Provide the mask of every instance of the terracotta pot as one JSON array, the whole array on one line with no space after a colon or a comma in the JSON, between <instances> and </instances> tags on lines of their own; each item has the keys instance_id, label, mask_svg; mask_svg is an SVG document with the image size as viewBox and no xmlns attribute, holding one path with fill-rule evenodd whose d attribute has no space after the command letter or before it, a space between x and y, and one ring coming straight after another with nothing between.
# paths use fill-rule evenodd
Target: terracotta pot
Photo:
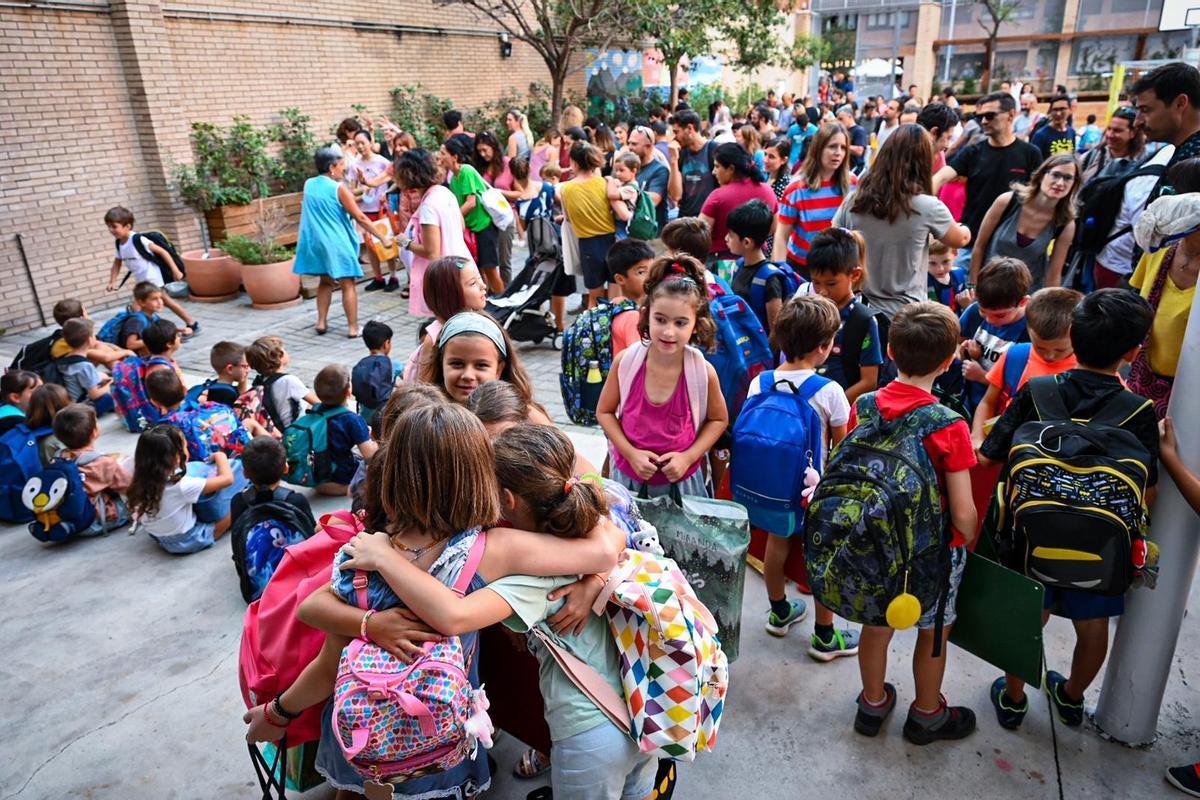
<instances>
[{"instance_id":1,"label":"terracotta pot","mask_svg":"<svg viewBox=\"0 0 1200 800\"><path fill-rule=\"evenodd\" d=\"M285 261L259 265L242 265L242 282L252 301L252 308L281 308L300 303L300 276L292 272L294 258Z\"/></svg>"},{"instance_id":2,"label":"terracotta pot","mask_svg":"<svg viewBox=\"0 0 1200 800\"><path fill-rule=\"evenodd\" d=\"M191 299L203 302L218 302L233 299L238 296L242 278L242 264L219 249L210 249L206 259L204 250L192 250L181 254L185 265L187 279L191 293Z\"/></svg>"}]
</instances>

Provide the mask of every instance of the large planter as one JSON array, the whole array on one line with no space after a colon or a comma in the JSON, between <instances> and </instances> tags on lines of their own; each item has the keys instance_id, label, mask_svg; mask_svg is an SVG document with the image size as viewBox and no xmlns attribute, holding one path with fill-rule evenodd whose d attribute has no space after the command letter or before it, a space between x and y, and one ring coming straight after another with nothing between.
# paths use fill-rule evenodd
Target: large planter
<instances>
[{"instance_id":1,"label":"large planter","mask_svg":"<svg viewBox=\"0 0 1200 800\"><path fill-rule=\"evenodd\" d=\"M266 264L242 265L242 283L250 297L254 308L266 309L283 308L300 303L300 276L292 272L294 258L285 261Z\"/></svg>"},{"instance_id":2,"label":"large planter","mask_svg":"<svg viewBox=\"0 0 1200 800\"><path fill-rule=\"evenodd\" d=\"M297 240L303 193L297 192L257 200L249 204L223 206L204 212L210 235L210 241L218 242L232 235L239 234L257 238L259 233L256 223L262 214L281 214L282 231L274 237L274 243L284 245L295 244Z\"/></svg>"},{"instance_id":3,"label":"large planter","mask_svg":"<svg viewBox=\"0 0 1200 800\"><path fill-rule=\"evenodd\" d=\"M187 281L191 292L191 299L200 302L220 302L234 299L238 296L242 278L242 264L222 251L214 248L207 251L207 259L204 250L187 251L181 254L185 265Z\"/></svg>"}]
</instances>

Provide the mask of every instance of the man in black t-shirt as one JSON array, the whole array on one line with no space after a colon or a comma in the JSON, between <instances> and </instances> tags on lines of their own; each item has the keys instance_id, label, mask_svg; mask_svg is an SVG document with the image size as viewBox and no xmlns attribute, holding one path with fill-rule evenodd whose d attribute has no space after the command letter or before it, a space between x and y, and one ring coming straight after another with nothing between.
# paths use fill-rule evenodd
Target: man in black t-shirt
<instances>
[{"instance_id":1,"label":"man in black t-shirt","mask_svg":"<svg viewBox=\"0 0 1200 800\"><path fill-rule=\"evenodd\" d=\"M676 136L669 149L670 173L668 193L678 204L680 217L698 217L706 199L717 185L713 171L713 145L699 133L701 124L699 116L693 111L684 111L672 116L669 120Z\"/></svg>"},{"instance_id":2,"label":"man in black t-shirt","mask_svg":"<svg viewBox=\"0 0 1200 800\"><path fill-rule=\"evenodd\" d=\"M851 170L856 174L860 173L866 162L866 149L869 143L869 136L866 130L856 122L853 108L849 103L837 109L836 116L838 121L847 128L849 136L849 151L851 159Z\"/></svg>"}]
</instances>

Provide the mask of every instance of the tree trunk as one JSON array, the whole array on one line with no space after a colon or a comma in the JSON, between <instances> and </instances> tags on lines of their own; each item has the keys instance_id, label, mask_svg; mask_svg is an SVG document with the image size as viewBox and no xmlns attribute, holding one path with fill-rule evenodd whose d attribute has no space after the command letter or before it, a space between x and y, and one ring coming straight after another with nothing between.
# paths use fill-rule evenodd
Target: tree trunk
<instances>
[{"instance_id":1,"label":"tree trunk","mask_svg":"<svg viewBox=\"0 0 1200 800\"><path fill-rule=\"evenodd\" d=\"M997 32L994 31L989 37L985 44L984 65L980 82L980 88L981 94L987 94L990 90L990 84L994 65L996 46L996 40Z\"/></svg>"},{"instance_id":2,"label":"tree trunk","mask_svg":"<svg viewBox=\"0 0 1200 800\"><path fill-rule=\"evenodd\" d=\"M561 127L561 121L560 117L563 109L563 104L565 85L565 76L562 71L551 69L552 84L551 117L555 125Z\"/></svg>"},{"instance_id":3,"label":"tree trunk","mask_svg":"<svg viewBox=\"0 0 1200 800\"><path fill-rule=\"evenodd\" d=\"M669 104L673 112L678 100L678 60L672 62L664 59L664 65L670 70L669 85Z\"/></svg>"}]
</instances>

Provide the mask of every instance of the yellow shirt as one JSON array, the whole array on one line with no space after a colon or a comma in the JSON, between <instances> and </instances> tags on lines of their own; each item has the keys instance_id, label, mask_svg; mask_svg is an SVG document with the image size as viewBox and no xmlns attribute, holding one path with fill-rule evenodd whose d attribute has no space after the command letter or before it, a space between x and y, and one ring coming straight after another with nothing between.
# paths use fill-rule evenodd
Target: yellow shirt
<instances>
[{"instance_id":1,"label":"yellow shirt","mask_svg":"<svg viewBox=\"0 0 1200 800\"><path fill-rule=\"evenodd\" d=\"M1150 367L1156 374L1166 377L1175 377L1195 291L1195 286L1185 289L1178 288L1168 276L1165 282L1147 346L1147 356ZM1173 248L1166 248L1155 253L1149 253L1142 256L1130 281L1131 286L1139 290L1141 295L1148 299L1153 288L1159 269L1169 268L1169 264L1164 265L1165 257Z\"/></svg>"},{"instance_id":2,"label":"yellow shirt","mask_svg":"<svg viewBox=\"0 0 1200 800\"><path fill-rule=\"evenodd\" d=\"M578 238L583 239L596 237L615 233L616 228L604 178L599 175L583 181L569 181L562 185L562 197L563 205Z\"/></svg>"}]
</instances>

